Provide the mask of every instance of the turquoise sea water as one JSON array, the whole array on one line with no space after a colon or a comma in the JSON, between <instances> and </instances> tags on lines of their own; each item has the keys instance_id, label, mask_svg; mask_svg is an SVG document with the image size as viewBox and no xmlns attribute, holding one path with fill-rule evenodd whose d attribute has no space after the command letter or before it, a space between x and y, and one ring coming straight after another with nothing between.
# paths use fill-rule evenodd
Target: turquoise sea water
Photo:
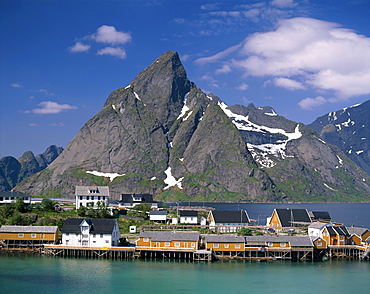
<instances>
[{"instance_id":1,"label":"turquoise sea water","mask_svg":"<svg viewBox=\"0 0 370 294\"><path fill-rule=\"evenodd\" d=\"M321 262L270 262L266 263L233 261L229 262L198 263L173 261L109 260L78 259L38 256L20 256L0 256L0 293L146 293L293 293L369 293L370 262L362 261L345 261L341 260Z\"/></svg>"}]
</instances>

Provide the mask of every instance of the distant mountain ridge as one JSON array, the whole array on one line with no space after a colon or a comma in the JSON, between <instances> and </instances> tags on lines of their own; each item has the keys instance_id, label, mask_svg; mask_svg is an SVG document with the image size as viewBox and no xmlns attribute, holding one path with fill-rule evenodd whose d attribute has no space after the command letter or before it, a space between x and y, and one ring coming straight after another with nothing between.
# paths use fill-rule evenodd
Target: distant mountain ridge
<instances>
[{"instance_id":1,"label":"distant mountain ridge","mask_svg":"<svg viewBox=\"0 0 370 294\"><path fill-rule=\"evenodd\" d=\"M0 190L5 191L9 191L14 187L20 182L30 176L44 169L56 159L60 155L64 148L51 145L43 153L36 156L30 151L25 152L18 160L11 156L5 156L0 159Z\"/></svg>"},{"instance_id":2,"label":"distant mountain ridge","mask_svg":"<svg viewBox=\"0 0 370 294\"><path fill-rule=\"evenodd\" d=\"M57 159L44 170L22 181L16 188L30 194L72 197L75 185L109 185L112 198L118 199L120 193L152 193L156 200L233 201L370 201L370 177L340 150L321 139L315 131L303 124L291 121L279 115L269 106L260 107L236 105L228 107L219 97L203 92L187 79L186 72L176 51L168 51L159 57L127 86L113 91L107 99L102 110L86 123Z\"/></svg>"},{"instance_id":3,"label":"distant mountain ridge","mask_svg":"<svg viewBox=\"0 0 370 294\"><path fill-rule=\"evenodd\" d=\"M320 135L322 139L331 144L335 145L347 155L351 159L370 175L370 100L363 103L344 108L335 112L331 112L318 118L312 123L307 126L311 127Z\"/></svg>"}]
</instances>

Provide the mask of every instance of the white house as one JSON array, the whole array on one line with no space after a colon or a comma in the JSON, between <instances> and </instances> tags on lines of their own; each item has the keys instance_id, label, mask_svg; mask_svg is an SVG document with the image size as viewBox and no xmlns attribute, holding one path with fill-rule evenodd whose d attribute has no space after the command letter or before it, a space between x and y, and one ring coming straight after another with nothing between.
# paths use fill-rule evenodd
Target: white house
<instances>
[{"instance_id":1,"label":"white house","mask_svg":"<svg viewBox=\"0 0 370 294\"><path fill-rule=\"evenodd\" d=\"M209 226L214 228L218 226L218 231L224 233L228 232L233 233L238 232L243 226L249 226L250 220L246 210L233 211L211 210L209 213L208 218Z\"/></svg>"},{"instance_id":2,"label":"white house","mask_svg":"<svg viewBox=\"0 0 370 294\"><path fill-rule=\"evenodd\" d=\"M325 227L331 225L327 223L318 222L314 222L308 226L308 235L311 237L316 237L314 238L321 237L322 237L322 232Z\"/></svg>"},{"instance_id":3,"label":"white house","mask_svg":"<svg viewBox=\"0 0 370 294\"><path fill-rule=\"evenodd\" d=\"M108 205L109 191L109 187L107 186L76 186L75 192L76 202L76 209L80 208L79 207L83 206L87 207L89 203L93 203L93 207L96 208L98 207L98 202L107 206Z\"/></svg>"},{"instance_id":4,"label":"white house","mask_svg":"<svg viewBox=\"0 0 370 294\"><path fill-rule=\"evenodd\" d=\"M1 192L0 190L0 204L9 204L15 202L16 202L17 198L18 198L22 197L25 204L25 205L29 205L31 202L31 196L21 192L12 190L13 191L7 192Z\"/></svg>"},{"instance_id":5,"label":"white house","mask_svg":"<svg viewBox=\"0 0 370 294\"><path fill-rule=\"evenodd\" d=\"M118 246L120 237L119 227L116 219L95 219L73 218L68 218L65 222L62 231L62 244L65 245L77 246L92 247L107 247Z\"/></svg>"},{"instance_id":6,"label":"white house","mask_svg":"<svg viewBox=\"0 0 370 294\"><path fill-rule=\"evenodd\" d=\"M180 218L180 223L195 224L199 223L198 222L198 213L197 211L181 210L180 212L179 210Z\"/></svg>"}]
</instances>

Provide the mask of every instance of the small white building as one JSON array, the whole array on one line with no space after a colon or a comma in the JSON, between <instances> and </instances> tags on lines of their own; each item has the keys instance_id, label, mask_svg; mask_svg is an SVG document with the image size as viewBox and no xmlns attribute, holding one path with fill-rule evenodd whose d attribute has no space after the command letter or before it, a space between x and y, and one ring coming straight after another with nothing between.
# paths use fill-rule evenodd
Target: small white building
<instances>
[{"instance_id":1,"label":"small white building","mask_svg":"<svg viewBox=\"0 0 370 294\"><path fill-rule=\"evenodd\" d=\"M116 219L95 219L73 218L68 218L65 222L62 231L62 244L65 245L77 246L90 247L107 247L118 246L120 237L119 227Z\"/></svg>"},{"instance_id":2,"label":"small white building","mask_svg":"<svg viewBox=\"0 0 370 294\"><path fill-rule=\"evenodd\" d=\"M88 207L89 204L92 203L93 207L96 208L98 207L98 202L105 205L106 206L108 205L109 193L109 187L107 186L76 186L75 192L76 202L76 209L77 209L82 206Z\"/></svg>"},{"instance_id":3,"label":"small white building","mask_svg":"<svg viewBox=\"0 0 370 294\"><path fill-rule=\"evenodd\" d=\"M182 210L180 212L179 210L180 218L180 223L193 224L197 224L198 222L198 211Z\"/></svg>"}]
</instances>

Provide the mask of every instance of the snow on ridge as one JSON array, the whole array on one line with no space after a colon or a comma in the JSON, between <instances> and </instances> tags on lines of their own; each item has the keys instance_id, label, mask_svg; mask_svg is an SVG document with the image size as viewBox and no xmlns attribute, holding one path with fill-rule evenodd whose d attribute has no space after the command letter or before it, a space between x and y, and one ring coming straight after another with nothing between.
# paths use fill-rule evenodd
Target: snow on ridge
<instances>
[{"instance_id":1,"label":"snow on ridge","mask_svg":"<svg viewBox=\"0 0 370 294\"><path fill-rule=\"evenodd\" d=\"M115 111L116 109L116 108L114 104L112 104L112 107Z\"/></svg>"},{"instance_id":2,"label":"snow on ridge","mask_svg":"<svg viewBox=\"0 0 370 294\"><path fill-rule=\"evenodd\" d=\"M124 88L127 89L131 87L130 83L129 85Z\"/></svg>"},{"instance_id":3,"label":"snow on ridge","mask_svg":"<svg viewBox=\"0 0 370 294\"><path fill-rule=\"evenodd\" d=\"M343 164L343 160L337 155L336 155L338 159L340 165L341 164L342 165Z\"/></svg>"},{"instance_id":4,"label":"snow on ridge","mask_svg":"<svg viewBox=\"0 0 370 294\"><path fill-rule=\"evenodd\" d=\"M125 174L111 173L107 173L95 171L86 171L86 173L91 174L96 176L109 177L111 182L117 177L126 175Z\"/></svg>"},{"instance_id":5,"label":"snow on ridge","mask_svg":"<svg viewBox=\"0 0 370 294\"><path fill-rule=\"evenodd\" d=\"M276 134L281 134L289 138L288 139L287 141L300 138L302 134L299 130L299 125L298 123L296 127L294 133L287 133L285 130L281 129L270 128L270 127L258 125L249 121L249 117L247 116L239 115L232 112L232 111L226 108L228 107L224 102L218 103L218 104L224 112L228 117L233 119L233 123L236 125L239 130L243 130L259 132L266 133L266 132ZM243 123L238 123L238 122L242 122Z\"/></svg>"},{"instance_id":6,"label":"snow on ridge","mask_svg":"<svg viewBox=\"0 0 370 294\"><path fill-rule=\"evenodd\" d=\"M165 185L166 184L168 185L163 189L166 190L169 188L177 185L179 189L183 189L182 186L181 181L182 181L184 177L179 178L179 180L176 180L176 178L172 176L171 169L171 167L169 167L165 170L167 171L164 171L167 177L166 178L164 181Z\"/></svg>"},{"instance_id":7,"label":"snow on ridge","mask_svg":"<svg viewBox=\"0 0 370 294\"><path fill-rule=\"evenodd\" d=\"M265 115L274 116L278 116L278 114L272 109L270 110L273 112L269 113L264 113Z\"/></svg>"},{"instance_id":8,"label":"snow on ridge","mask_svg":"<svg viewBox=\"0 0 370 294\"><path fill-rule=\"evenodd\" d=\"M358 155L364 152L363 150L358 150L360 151L356 151L357 156Z\"/></svg>"},{"instance_id":9,"label":"snow on ridge","mask_svg":"<svg viewBox=\"0 0 370 294\"><path fill-rule=\"evenodd\" d=\"M325 183L323 183L325 187L326 187L331 190L335 191L337 191Z\"/></svg>"},{"instance_id":10,"label":"snow on ridge","mask_svg":"<svg viewBox=\"0 0 370 294\"><path fill-rule=\"evenodd\" d=\"M137 99L141 101L141 100L138 94L134 91L133 92L136 98Z\"/></svg>"},{"instance_id":11,"label":"snow on ridge","mask_svg":"<svg viewBox=\"0 0 370 294\"><path fill-rule=\"evenodd\" d=\"M155 175L154 178L153 176L150 180L152 181L156 179Z\"/></svg>"}]
</instances>

